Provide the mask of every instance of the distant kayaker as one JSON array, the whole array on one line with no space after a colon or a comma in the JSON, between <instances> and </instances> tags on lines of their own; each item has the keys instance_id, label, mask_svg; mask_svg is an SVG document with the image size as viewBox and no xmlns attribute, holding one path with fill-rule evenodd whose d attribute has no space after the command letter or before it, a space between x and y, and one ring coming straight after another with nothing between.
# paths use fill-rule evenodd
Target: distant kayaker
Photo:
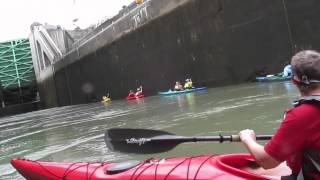
<instances>
[{"instance_id":1,"label":"distant kayaker","mask_svg":"<svg viewBox=\"0 0 320 180\"><path fill-rule=\"evenodd\" d=\"M291 76L292 73L291 64L287 64L289 65L286 65L283 71L282 76L283 77L287 77Z\"/></svg>"},{"instance_id":2,"label":"distant kayaker","mask_svg":"<svg viewBox=\"0 0 320 180\"><path fill-rule=\"evenodd\" d=\"M176 91L180 91L183 90L183 87L179 81L178 80L175 84L174 90Z\"/></svg>"},{"instance_id":3,"label":"distant kayaker","mask_svg":"<svg viewBox=\"0 0 320 180\"><path fill-rule=\"evenodd\" d=\"M191 79L186 79L184 86L184 89L191 89L193 85L192 86L192 82Z\"/></svg>"},{"instance_id":4,"label":"distant kayaker","mask_svg":"<svg viewBox=\"0 0 320 180\"><path fill-rule=\"evenodd\" d=\"M135 94L135 96L138 96L143 94L143 90L141 85L138 89L137 87L137 90Z\"/></svg>"},{"instance_id":5,"label":"distant kayaker","mask_svg":"<svg viewBox=\"0 0 320 180\"><path fill-rule=\"evenodd\" d=\"M111 100L110 98L106 96L102 96L102 98L101 102L107 102Z\"/></svg>"},{"instance_id":6,"label":"distant kayaker","mask_svg":"<svg viewBox=\"0 0 320 180\"><path fill-rule=\"evenodd\" d=\"M134 94L133 90L130 90L128 96L129 97L135 97L135 92Z\"/></svg>"},{"instance_id":7,"label":"distant kayaker","mask_svg":"<svg viewBox=\"0 0 320 180\"><path fill-rule=\"evenodd\" d=\"M189 87L189 79L187 79L185 80L184 89L188 89Z\"/></svg>"},{"instance_id":8,"label":"distant kayaker","mask_svg":"<svg viewBox=\"0 0 320 180\"><path fill-rule=\"evenodd\" d=\"M112 100L110 98L110 94L108 92L106 96L102 96L102 100L100 101L105 102Z\"/></svg>"},{"instance_id":9,"label":"distant kayaker","mask_svg":"<svg viewBox=\"0 0 320 180\"><path fill-rule=\"evenodd\" d=\"M242 141L246 147L255 159L257 163L266 169L274 168L285 161L292 171L292 175L289 177L283 177L283 179L295 179L303 174L304 179L320 179L319 165L320 163L320 53L312 50L304 50L293 56L291 61L293 78L292 81L298 89L301 96L300 100L296 102L294 107L288 110L285 114L284 118L279 127L276 131L272 139L264 146L262 146L256 142L255 132L252 130L242 130L239 134Z\"/></svg>"}]
</instances>

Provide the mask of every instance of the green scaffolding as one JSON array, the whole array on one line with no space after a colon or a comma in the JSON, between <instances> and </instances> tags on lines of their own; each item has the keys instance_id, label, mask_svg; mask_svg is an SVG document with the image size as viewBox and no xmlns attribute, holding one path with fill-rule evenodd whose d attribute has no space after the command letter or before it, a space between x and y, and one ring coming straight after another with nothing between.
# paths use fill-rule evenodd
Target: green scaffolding
<instances>
[{"instance_id":1,"label":"green scaffolding","mask_svg":"<svg viewBox=\"0 0 320 180\"><path fill-rule=\"evenodd\" d=\"M30 46L28 39L21 39L0 43L0 80L2 85L4 89L12 89L16 88L27 87L31 85L35 81L35 77Z\"/></svg>"}]
</instances>

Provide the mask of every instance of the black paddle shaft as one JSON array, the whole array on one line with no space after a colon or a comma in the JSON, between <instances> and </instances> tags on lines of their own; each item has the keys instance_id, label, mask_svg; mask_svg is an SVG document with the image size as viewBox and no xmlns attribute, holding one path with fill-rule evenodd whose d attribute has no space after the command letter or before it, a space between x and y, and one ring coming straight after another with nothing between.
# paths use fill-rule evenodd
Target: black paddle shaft
<instances>
[{"instance_id":1,"label":"black paddle shaft","mask_svg":"<svg viewBox=\"0 0 320 180\"><path fill-rule=\"evenodd\" d=\"M211 141L216 141L221 142L221 143L225 141L236 142L240 142L241 140L239 135L230 135L206 136L194 136L188 137L184 136L168 135L159 135L161 136L157 136L150 138L142 138L142 141L146 141L143 143L147 143L151 141L175 141L181 143L188 142L192 142ZM256 138L258 140L268 140L273 136L267 135L257 135ZM140 142L139 141L139 139L133 138L132 140L137 142L136 143ZM130 140L127 141L130 142Z\"/></svg>"},{"instance_id":2,"label":"black paddle shaft","mask_svg":"<svg viewBox=\"0 0 320 180\"><path fill-rule=\"evenodd\" d=\"M172 149L176 146L181 143L188 142L213 141L222 142L226 141L237 142L241 141L239 135L234 135L224 136L220 135L216 136L194 136L190 137L184 136L179 136L163 131L158 130L142 129L126 129L114 128L106 131L105 136L105 141L107 146L110 150L128 153L147 154L152 153L158 153L168 151ZM273 136L269 135L259 135L256 140L268 140Z\"/></svg>"}]
</instances>

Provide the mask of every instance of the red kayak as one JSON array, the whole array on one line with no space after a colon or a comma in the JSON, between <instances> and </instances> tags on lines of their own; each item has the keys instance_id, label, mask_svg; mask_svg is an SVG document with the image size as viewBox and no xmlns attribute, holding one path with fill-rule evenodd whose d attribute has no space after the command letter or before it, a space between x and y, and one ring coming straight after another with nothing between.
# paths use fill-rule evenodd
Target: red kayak
<instances>
[{"instance_id":1,"label":"red kayak","mask_svg":"<svg viewBox=\"0 0 320 180\"><path fill-rule=\"evenodd\" d=\"M92 162L68 163L46 162L36 161L21 159L12 159L11 164L28 180L59 180L63 179L74 180L243 180L245 179L258 180L279 179L281 175L287 175L291 172L286 168L280 168L269 170L264 170L255 163L249 154L230 154L226 155L208 155L185 157L181 157L161 159L151 159L144 161L131 161L119 163L109 162Z\"/></svg>"},{"instance_id":2,"label":"red kayak","mask_svg":"<svg viewBox=\"0 0 320 180\"><path fill-rule=\"evenodd\" d=\"M132 100L137 99L144 98L144 96L145 95L141 94L137 96L129 96L125 98L128 100Z\"/></svg>"}]
</instances>

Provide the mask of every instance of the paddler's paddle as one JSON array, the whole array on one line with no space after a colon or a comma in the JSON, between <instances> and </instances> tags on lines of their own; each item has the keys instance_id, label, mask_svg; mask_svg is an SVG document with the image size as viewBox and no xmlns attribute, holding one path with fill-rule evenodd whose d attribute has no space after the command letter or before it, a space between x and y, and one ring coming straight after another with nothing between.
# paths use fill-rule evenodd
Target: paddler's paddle
<instances>
[{"instance_id":1,"label":"paddler's paddle","mask_svg":"<svg viewBox=\"0 0 320 180\"><path fill-rule=\"evenodd\" d=\"M153 153L158 153L168 151L176 146L181 143L187 142L210 141L216 141L221 142L226 141L237 142L241 141L239 135L235 135L223 136L222 135L216 136L196 136L190 137L182 136L178 136L174 134L159 130L141 129L127 129L113 128L106 131L105 136L105 141L109 150L122 152L129 153L146 154ZM257 135L257 140L267 140L271 139L272 135Z\"/></svg>"}]
</instances>

